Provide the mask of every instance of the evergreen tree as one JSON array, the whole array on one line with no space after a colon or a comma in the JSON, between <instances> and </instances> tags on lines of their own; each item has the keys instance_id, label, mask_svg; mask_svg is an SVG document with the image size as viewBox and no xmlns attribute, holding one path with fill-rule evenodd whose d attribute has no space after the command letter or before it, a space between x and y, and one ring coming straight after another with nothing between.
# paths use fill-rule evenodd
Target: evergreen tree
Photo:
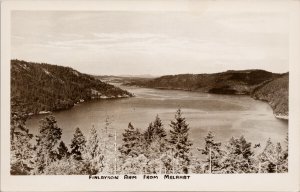
<instances>
[{"instance_id":1,"label":"evergreen tree","mask_svg":"<svg viewBox=\"0 0 300 192\"><path fill-rule=\"evenodd\" d=\"M164 163L162 162L161 158L163 155L167 150L168 142L166 139L167 134L164 128L161 120L158 115L157 115L154 121L150 123L147 129L144 133L144 145L143 150L144 148L144 154L148 159L149 160L147 164L146 172L151 174L160 173L164 167Z\"/></svg>"},{"instance_id":2,"label":"evergreen tree","mask_svg":"<svg viewBox=\"0 0 300 192\"><path fill-rule=\"evenodd\" d=\"M82 160L82 154L85 149L86 145L86 139L82 132L81 132L80 128L77 127L74 134L72 139L71 142L70 149L71 147L71 154L73 155L74 159L78 160Z\"/></svg>"},{"instance_id":3,"label":"evergreen tree","mask_svg":"<svg viewBox=\"0 0 300 192\"><path fill-rule=\"evenodd\" d=\"M20 174L21 175L25 175L30 174L30 172L32 165L32 160L33 150L32 146L30 142L33 136L34 135L30 134L28 129L25 125L25 123L28 117L25 113L20 113L12 112L11 115L11 167L11 171L10 171L12 175Z\"/></svg>"},{"instance_id":4,"label":"evergreen tree","mask_svg":"<svg viewBox=\"0 0 300 192\"><path fill-rule=\"evenodd\" d=\"M158 115L157 115L154 121L150 123L147 129L144 133L145 141L146 139L147 144L149 144L155 140L162 141L160 140L165 140L167 135L162 123L162 122Z\"/></svg>"},{"instance_id":5,"label":"evergreen tree","mask_svg":"<svg viewBox=\"0 0 300 192\"><path fill-rule=\"evenodd\" d=\"M281 172L288 172L288 147L289 145L288 140L288 136L287 134L285 141L286 148L287 149L283 150L283 155L282 153L283 157L283 160L281 168Z\"/></svg>"},{"instance_id":6,"label":"evergreen tree","mask_svg":"<svg viewBox=\"0 0 300 192\"><path fill-rule=\"evenodd\" d=\"M119 150L121 152L121 156L124 158L128 157L129 156L135 157L142 153L143 147L142 139L143 141L142 135L138 129L134 128L132 124L130 123L129 122L128 127L122 135L123 135L123 143Z\"/></svg>"},{"instance_id":7,"label":"evergreen tree","mask_svg":"<svg viewBox=\"0 0 300 192\"><path fill-rule=\"evenodd\" d=\"M158 140L165 139L167 135L162 123L162 122L158 115L157 115L153 123L154 131L155 134L154 134Z\"/></svg>"},{"instance_id":8,"label":"evergreen tree","mask_svg":"<svg viewBox=\"0 0 300 192\"><path fill-rule=\"evenodd\" d=\"M152 122L151 122L144 133L144 137L146 142L147 142L148 145L153 141L154 137L154 128Z\"/></svg>"},{"instance_id":9,"label":"evergreen tree","mask_svg":"<svg viewBox=\"0 0 300 192\"><path fill-rule=\"evenodd\" d=\"M179 161L182 166L182 169L185 173L187 168L190 164L190 150L192 143L189 139L189 127L184 117L182 117L182 113L180 109L178 109L175 115L175 121L171 121L171 125L170 125L172 129L170 131L170 140L169 142L174 153L173 155L175 158L179 158Z\"/></svg>"},{"instance_id":10,"label":"evergreen tree","mask_svg":"<svg viewBox=\"0 0 300 192\"><path fill-rule=\"evenodd\" d=\"M197 149L200 151L205 155L207 156L207 160L206 158L205 162L207 166L206 171L207 169L208 173L218 172L219 171L221 167L219 163L220 159L222 155L222 152L220 148L221 144L220 142L215 142L213 133L209 131L207 136L205 138L205 148L203 149Z\"/></svg>"},{"instance_id":11,"label":"evergreen tree","mask_svg":"<svg viewBox=\"0 0 300 192\"><path fill-rule=\"evenodd\" d=\"M151 142L145 151L144 155L148 158L148 161L146 169L147 169L146 172L148 174L153 174L160 173L162 168L165 166L161 160L161 156L162 158L163 154L161 150L161 145L162 145L160 141L158 140L153 140L155 141Z\"/></svg>"},{"instance_id":12,"label":"evergreen tree","mask_svg":"<svg viewBox=\"0 0 300 192\"><path fill-rule=\"evenodd\" d=\"M271 139L269 138L263 151L258 157L259 163L259 168L260 172L274 173L283 172L285 171L285 166L284 168L285 160L284 153L283 151L280 143L277 143L276 146L272 143Z\"/></svg>"},{"instance_id":13,"label":"evergreen tree","mask_svg":"<svg viewBox=\"0 0 300 192\"><path fill-rule=\"evenodd\" d=\"M103 153L104 145L100 139L98 134L97 131L93 125L92 128L90 130L89 137L87 141L86 148L84 152L84 159L88 167L89 173L90 174L96 174L102 171L103 167L103 161L104 157Z\"/></svg>"},{"instance_id":14,"label":"evergreen tree","mask_svg":"<svg viewBox=\"0 0 300 192\"><path fill-rule=\"evenodd\" d=\"M256 170L254 164L254 160L253 156L254 154L251 148L251 143L246 141L246 140L242 135L240 138L236 138L232 137L229 141L228 145L226 145L226 150L224 156L223 156L221 161L222 171L224 173L251 173L256 172Z\"/></svg>"},{"instance_id":15,"label":"evergreen tree","mask_svg":"<svg viewBox=\"0 0 300 192\"><path fill-rule=\"evenodd\" d=\"M45 167L49 165L51 162L56 160L57 154L54 147L55 147L58 142L61 138L62 132L61 128L58 127L54 116L47 116L46 118L41 120L39 130L39 135L36 136L36 142L37 140L36 149L36 163L35 168L36 166L35 174L42 174L44 171Z\"/></svg>"},{"instance_id":16,"label":"evergreen tree","mask_svg":"<svg viewBox=\"0 0 300 192\"><path fill-rule=\"evenodd\" d=\"M60 159L64 158L68 158L70 154L68 149L64 142L62 140L59 144L58 149L57 147L58 153L58 158Z\"/></svg>"},{"instance_id":17,"label":"evergreen tree","mask_svg":"<svg viewBox=\"0 0 300 192\"><path fill-rule=\"evenodd\" d=\"M103 129L102 127L100 130L100 139L103 146L102 149L104 158L102 162L103 166L101 173L108 174L113 174L117 172L117 166L119 163L116 158L120 155L117 149L117 134L112 125L112 118L109 117L111 116L107 116L105 120L105 124Z\"/></svg>"}]
</instances>

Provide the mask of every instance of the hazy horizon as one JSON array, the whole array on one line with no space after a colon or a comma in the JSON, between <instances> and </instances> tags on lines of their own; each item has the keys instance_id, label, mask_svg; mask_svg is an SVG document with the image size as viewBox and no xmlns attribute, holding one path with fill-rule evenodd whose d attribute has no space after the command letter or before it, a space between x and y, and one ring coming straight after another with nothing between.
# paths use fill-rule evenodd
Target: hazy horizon
<instances>
[{"instance_id":1,"label":"hazy horizon","mask_svg":"<svg viewBox=\"0 0 300 192\"><path fill-rule=\"evenodd\" d=\"M284 13L245 12L241 13L219 12L169 12L149 11L145 12L131 11L96 11L92 12L70 11L12 11L11 30L12 58L27 61L41 63L39 62L71 67L83 73L95 75L104 75L129 76L148 75L157 76L189 73L193 74L222 72L230 70L260 69L276 73L283 73L288 72L289 54L289 48L288 15Z\"/></svg>"},{"instance_id":2,"label":"hazy horizon","mask_svg":"<svg viewBox=\"0 0 300 192\"><path fill-rule=\"evenodd\" d=\"M229 69L225 71L219 71L208 73L194 73L190 72L186 73L180 73L170 74L168 73L160 75L148 74L104 74L86 73L76 69L71 66L63 65L59 65L57 66L70 67L78 71L79 72L84 73L89 75L98 76L110 76L127 77L131 77L129 76L136 77L150 77L148 78L154 77L152 78L158 77L170 75L174 75L191 74L209 74L220 73L228 71L239 71L256 70L263 70L274 73L281 74L287 73L290 71L280 72L273 72L268 70L262 69L247 69L235 70ZM23 60L24 61L32 63L42 64L43 63L51 65L57 65L57 64L41 62L36 62ZM17 59L15 58L11 60L21 60L23 59Z\"/></svg>"}]
</instances>

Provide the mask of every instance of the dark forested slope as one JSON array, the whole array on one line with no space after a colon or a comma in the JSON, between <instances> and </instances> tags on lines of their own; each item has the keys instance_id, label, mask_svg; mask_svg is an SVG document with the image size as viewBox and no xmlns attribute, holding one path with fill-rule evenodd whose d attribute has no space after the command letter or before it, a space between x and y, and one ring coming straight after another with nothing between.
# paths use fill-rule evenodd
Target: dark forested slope
<instances>
[{"instance_id":1,"label":"dark forested slope","mask_svg":"<svg viewBox=\"0 0 300 192\"><path fill-rule=\"evenodd\" d=\"M249 95L257 99L263 100L269 103L273 109L276 116L282 118L287 118L288 114L288 73L284 74L277 74L262 70L246 70L236 71L230 70L222 73L206 74L189 74L169 75L151 79L134 80L125 84L152 88L171 89L177 89L191 91L197 91L218 94L242 94Z\"/></svg>"},{"instance_id":2,"label":"dark forested slope","mask_svg":"<svg viewBox=\"0 0 300 192\"><path fill-rule=\"evenodd\" d=\"M109 84L103 82L89 75L83 74L69 67L64 67L55 65L41 64L17 60L11 60L11 102L12 110L23 111L30 113L38 113L41 111L51 111L70 108L76 103L85 100L89 100L99 98L112 98L129 97L133 94Z\"/></svg>"},{"instance_id":3,"label":"dark forested slope","mask_svg":"<svg viewBox=\"0 0 300 192\"><path fill-rule=\"evenodd\" d=\"M135 85L139 86L155 88L172 89L178 89L192 91L200 91L212 93L223 94L248 94L258 85L268 80L270 80L280 76L279 74L276 74L262 70L243 70L241 71L228 71L220 73L208 74L189 74L169 75L149 80L139 81L133 81L127 84L130 85Z\"/></svg>"},{"instance_id":4,"label":"dark forested slope","mask_svg":"<svg viewBox=\"0 0 300 192\"><path fill-rule=\"evenodd\" d=\"M269 81L265 83L253 90L251 96L256 99L263 100L269 103L273 109L275 115L280 118L288 119L288 115L289 107L288 103L289 101L289 73L286 73L281 76L273 80Z\"/></svg>"}]
</instances>

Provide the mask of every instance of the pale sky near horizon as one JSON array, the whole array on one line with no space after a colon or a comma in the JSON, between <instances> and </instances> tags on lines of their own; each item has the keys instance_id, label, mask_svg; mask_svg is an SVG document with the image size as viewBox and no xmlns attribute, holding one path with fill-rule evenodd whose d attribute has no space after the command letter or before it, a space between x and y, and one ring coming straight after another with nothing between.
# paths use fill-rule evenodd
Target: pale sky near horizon
<instances>
[{"instance_id":1,"label":"pale sky near horizon","mask_svg":"<svg viewBox=\"0 0 300 192\"><path fill-rule=\"evenodd\" d=\"M145 74L158 75L188 73L211 73L229 70L256 69L262 69L279 73L288 72L289 52L289 24L288 15L283 13L267 13L247 12L243 13L201 12L160 12L150 11L146 12L128 11L96 11L92 12L66 11L12 11L11 30L12 59L20 59L35 62L41 62L60 65L69 66L81 72L98 75L141 75Z\"/></svg>"}]
</instances>

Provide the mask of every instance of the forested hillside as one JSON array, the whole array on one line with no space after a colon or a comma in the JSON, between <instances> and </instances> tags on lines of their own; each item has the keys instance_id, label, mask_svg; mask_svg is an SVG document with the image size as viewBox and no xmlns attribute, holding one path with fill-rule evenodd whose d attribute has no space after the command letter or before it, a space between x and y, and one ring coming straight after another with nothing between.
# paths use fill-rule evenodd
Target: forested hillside
<instances>
[{"instance_id":1,"label":"forested hillside","mask_svg":"<svg viewBox=\"0 0 300 192\"><path fill-rule=\"evenodd\" d=\"M228 71L220 73L208 74L189 74L169 75L149 80L135 81L128 83L128 85L135 85L139 86L155 88L172 89L178 89L192 91L200 91L219 94L249 94L255 87L261 83L266 81L281 76L278 74L276 74L262 70L245 70L241 71Z\"/></svg>"},{"instance_id":2,"label":"forested hillside","mask_svg":"<svg viewBox=\"0 0 300 192\"><path fill-rule=\"evenodd\" d=\"M279 118L288 119L288 89L289 75L288 73L282 74L277 74L262 70L250 70L234 71L230 70L222 73L206 74L184 74L163 76L158 78L152 79L133 80L125 85L130 85L153 88L168 89L177 89L191 91L197 91L218 94L242 94L249 95L254 98L268 102L274 110L274 114Z\"/></svg>"},{"instance_id":3,"label":"forested hillside","mask_svg":"<svg viewBox=\"0 0 300 192\"><path fill-rule=\"evenodd\" d=\"M36 114L42 111L51 111L65 109L72 107L75 103L95 99L99 99L114 98L129 97L133 94L109 84L103 82L89 75L83 74L69 67L65 67L41 63L35 63L18 60L11 60L11 106L13 111L22 111Z\"/></svg>"},{"instance_id":4,"label":"forested hillside","mask_svg":"<svg viewBox=\"0 0 300 192\"><path fill-rule=\"evenodd\" d=\"M289 73L286 73L281 76L271 81L269 81L256 88L251 95L252 95L252 97L256 99L263 100L269 103L273 109L275 115L280 118L287 119L288 119L289 109L288 103L289 99L288 100L289 94Z\"/></svg>"}]
</instances>

